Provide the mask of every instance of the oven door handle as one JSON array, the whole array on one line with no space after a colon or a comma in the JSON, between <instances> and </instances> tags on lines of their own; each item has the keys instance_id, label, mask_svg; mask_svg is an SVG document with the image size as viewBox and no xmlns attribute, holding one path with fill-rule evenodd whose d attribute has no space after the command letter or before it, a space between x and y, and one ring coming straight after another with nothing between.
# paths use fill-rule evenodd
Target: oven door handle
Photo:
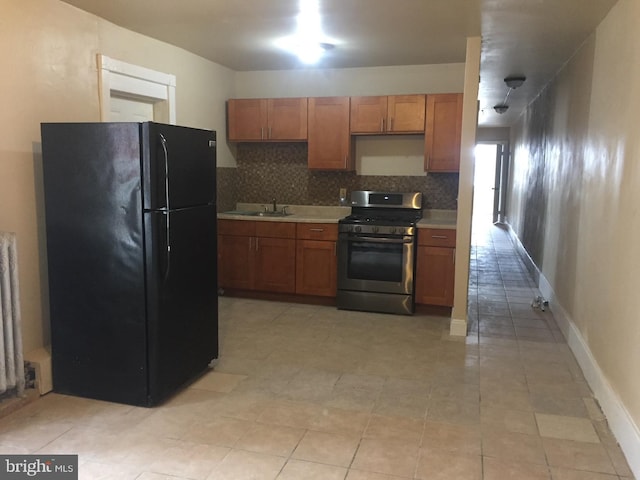
<instances>
[{"instance_id":1,"label":"oven door handle","mask_svg":"<svg viewBox=\"0 0 640 480\"><path fill-rule=\"evenodd\" d=\"M377 243L400 244L405 244L412 243L413 239L411 238L400 238L402 239L394 238L384 238L374 237L354 236L350 236L347 240L352 241L371 243Z\"/></svg>"}]
</instances>

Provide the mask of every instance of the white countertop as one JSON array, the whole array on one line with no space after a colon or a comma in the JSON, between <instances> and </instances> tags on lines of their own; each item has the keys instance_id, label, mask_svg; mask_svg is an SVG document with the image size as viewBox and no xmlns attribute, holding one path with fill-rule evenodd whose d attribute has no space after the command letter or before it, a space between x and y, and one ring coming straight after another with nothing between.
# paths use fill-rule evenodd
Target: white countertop
<instances>
[{"instance_id":1,"label":"white countertop","mask_svg":"<svg viewBox=\"0 0 640 480\"><path fill-rule=\"evenodd\" d=\"M274 217L249 215L243 214L238 212L257 212L264 211L265 206L270 209L271 205L246 203L237 203L235 211L219 213L217 217L221 219L248 220L285 222L308 223L336 223L343 218L351 213L351 207L332 206L287 205L287 211L291 215ZM285 205L277 205L278 211Z\"/></svg>"},{"instance_id":2,"label":"white countertop","mask_svg":"<svg viewBox=\"0 0 640 480\"><path fill-rule=\"evenodd\" d=\"M420 228L449 229L456 229L457 221L457 210L440 210L432 209L430 210L424 210L422 219L418 222L417 227Z\"/></svg>"},{"instance_id":3,"label":"white countertop","mask_svg":"<svg viewBox=\"0 0 640 480\"><path fill-rule=\"evenodd\" d=\"M238 203L235 210L227 212L218 213L217 218L223 219L286 222L307 223L335 223L351 213L351 208L342 206L325 206L291 205L286 208L290 215L273 217L242 214L242 212L256 212L263 211L265 206L270 207L269 205L248 203ZM418 222L417 228L456 229L457 214L456 210L442 210L428 209L423 211L423 218ZM278 205L280 211L283 205Z\"/></svg>"}]
</instances>

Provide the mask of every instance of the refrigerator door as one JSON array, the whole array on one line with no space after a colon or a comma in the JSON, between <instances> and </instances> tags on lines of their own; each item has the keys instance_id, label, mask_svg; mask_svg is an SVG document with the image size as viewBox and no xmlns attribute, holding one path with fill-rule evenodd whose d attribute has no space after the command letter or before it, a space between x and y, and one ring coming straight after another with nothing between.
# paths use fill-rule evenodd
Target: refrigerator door
<instances>
[{"instance_id":1,"label":"refrigerator door","mask_svg":"<svg viewBox=\"0 0 640 480\"><path fill-rule=\"evenodd\" d=\"M147 298L149 350L149 405L157 404L178 388L204 371L212 360L218 357L216 210L214 206L202 206L165 212L154 211L144 212L148 292Z\"/></svg>"},{"instance_id":2,"label":"refrigerator door","mask_svg":"<svg viewBox=\"0 0 640 480\"><path fill-rule=\"evenodd\" d=\"M174 209L215 203L216 167L216 132L151 122L142 123L143 153L143 190L145 210Z\"/></svg>"},{"instance_id":3,"label":"refrigerator door","mask_svg":"<svg viewBox=\"0 0 640 480\"><path fill-rule=\"evenodd\" d=\"M147 361L144 248L141 193L139 123L42 124L43 178L45 199L53 379L54 392L141 405L147 402Z\"/></svg>"}]
</instances>

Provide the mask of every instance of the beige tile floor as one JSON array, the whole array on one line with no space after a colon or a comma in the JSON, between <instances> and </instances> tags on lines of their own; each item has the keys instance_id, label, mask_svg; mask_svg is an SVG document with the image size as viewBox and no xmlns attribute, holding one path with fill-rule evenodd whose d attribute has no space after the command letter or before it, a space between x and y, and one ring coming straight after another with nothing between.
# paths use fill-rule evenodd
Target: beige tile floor
<instances>
[{"instance_id":1,"label":"beige tile floor","mask_svg":"<svg viewBox=\"0 0 640 480\"><path fill-rule=\"evenodd\" d=\"M493 227L474 234L470 299L470 335L464 340L448 338L447 319L422 315L410 317L340 311L333 308L227 298L220 298L221 357L217 367L160 407L147 409L50 394L0 420L0 452L5 453L78 453L81 479L335 480L447 479L592 480L632 479L632 474L550 312L535 311L529 306L536 291L503 231Z\"/></svg>"}]
</instances>

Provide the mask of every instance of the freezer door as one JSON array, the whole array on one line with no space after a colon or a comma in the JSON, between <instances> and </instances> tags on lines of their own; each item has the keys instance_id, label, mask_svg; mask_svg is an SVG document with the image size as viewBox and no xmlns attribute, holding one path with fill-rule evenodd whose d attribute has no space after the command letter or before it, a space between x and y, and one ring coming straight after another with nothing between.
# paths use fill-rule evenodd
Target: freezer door
<instances>
[{"instance_id":1,"label":"freezer door","mask_svg":"<svg viewBox=\"0 0 640 480\"><path fill-rule=\"evenodd\" d=\"M165 208L174 209L215 203L216 167L216 132L151 122L142 123L143 181L144 209L149 210Z\"/></svg>"},{"instance_id":2,"label":"freezer door","mask_svg":"<svg viewBox=\"0 0 640 480\"><path fill-rule=\"evenodd\" d=\"M216 215L215 206L203 206L167 212L145 212L145 237L147 245L148 315L150 405L155 404L204 371L212 360L218 357Z\"/></svg>"}]
</instances>

